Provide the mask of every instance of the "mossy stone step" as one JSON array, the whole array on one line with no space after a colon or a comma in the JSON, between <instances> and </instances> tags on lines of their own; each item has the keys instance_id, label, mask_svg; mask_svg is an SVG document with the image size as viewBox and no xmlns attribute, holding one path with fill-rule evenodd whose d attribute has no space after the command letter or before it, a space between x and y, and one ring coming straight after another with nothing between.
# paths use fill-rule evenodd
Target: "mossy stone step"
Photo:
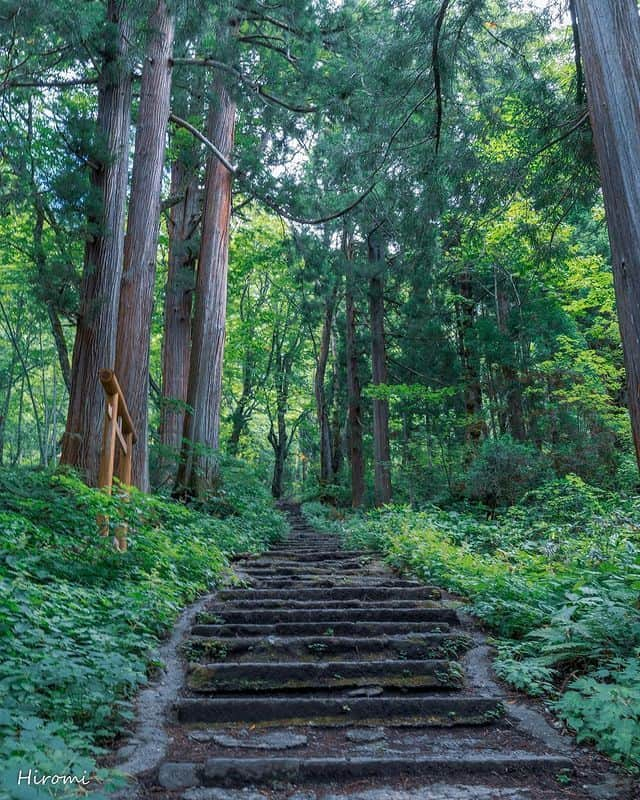
<instances>
[{"instance_id":1,"label":"mossy stone step","mask_svg":"<svg viewBox=\"0 0 640 800\"><path fill-rule=\"evenodd\" d=\"M347 578L338 576L309 578L302 576L282 578L275 577L263 578L251 578L252 583L251 588L268 591L273 590L288 590L296 592L307 589L329 589L336 588L353 589L378 588L387 590L402 589L424 589L424 585L416 581L390 578L389 575L369 577L362 573Z\"/></svg>"},{"instance_id":2,"label":"mossy stone step","mask_svg":"<svg viewBox=\"0 0 640 800\"><path fill-rule=\"evenodd\" d=\"M308 697L292 695L287 697L259 697L182 698L176 705L177 718L183 723L207 723L217 725L227 725L231 723L274 725L320 725L325 727L366 726L380 726L445 727L461 725L484 725L500 718L504 712L503 704L496 698L425 695L408 695L400 697L351 697L347 695L327 697Z\"/></svg>"},{"instance_id":3,"label":"mossy stone step","mask_svg":"<svg viewBox=\"0 0 640 800\"><path fill-rule=\"evenodd\" d=\"M218 592L218 600L225 601L249 600L256 602L274 600L285 602L294 601L316 601L326 603L337 601L343 602L353 600L371 602L380 601L381 604L392 601L409 603L426 600L437 600L441 598L441 592L437 587L421 586L396 586L392 584L381 586L343 586L309 587L261 589L226 589Z\"/></svg>"},{"instance_id":4,"label":"mossy stone step","mask_svg":"<svg viewBox=\"0 0 640 800\"><path fill-rule=\"evenodd\" d=\"M431 634L427 633L402 636L364 637L250 637L244 638L192 637L183 643L183 649L190 660L247 662L270 661L289 659L293 661L329 660L366 659L376 660L386 658L415 660L452 658L467 650L472 644L472 640L461 634Z\"/></svg>"},{"instance_id":5,"label":"mossy stone step","mask_svg":"<svg viewBox=\"0 0 640 800\"><path fill-rule=\"evenodd\" d=\"M333 622L329 623L323 622L305 622L301 623L289 622L273 624L197 624L192 626L191 633L197 636L232 637L257 637L280 636L290 637L305 636L328 636L376 637L387 635L399 635L415 633L447 633L451 626L446 622Z\"/></svg>"},{"instance_id":6,"label":"mossy stone step","mask_svg":"<svg viewBox=\"0 0 640 800\"><path fill-rule=\"evenodd\" d=\"M473 777L490 776L494 779L503 776L538 776L544 774L554 776L561 772L572 773L573 767L570 760L564 756L534 755L523 752L511 754L496 754L493 750L464 755L412 756L379 756L307 758L300 757L214 758L206 760L202 773L202 783L208 786L243 786L276 782L323 784L323 782L352 781L376 778L419 777L435 780L466 780Z\"/></svg>"},{"instance_id":7,"label":"mossy stone step","mask_svg":"<svg viewBox=\"0 0 640 800\"><path fill-rule=\"evenodd\" d=\"M333 599L330 604L327 600L310 600L304 599L296 600L277 598L279 599L260 599L237 599L215 602L205 608L207 613L222 614L228 610L234 611L243 610L275 610L279 609L295 611L300 609L317 610L323 610L329 606L334 609L345 610L352 609L356 610L373 608L386 609L411 608L415 609L426 608L442 608L439 600L427 599L408 600L404 599L389 600L383 599L368 600L352 599Z\"/></svg>"},{"instance_id":8,"label":"mossy stone step","mask_svg":"<svg viewBox=\"0 0 640 800\"><path fill-rule=\"evenodd\" d=\"M463 675L458 663L446 660L424 660L418 661L389 660L375 661L315 662L311 663L293 662L215 663L190 665L187 683L189 689L199 693L287 691L308 689L349 688L375 685L387 688L402 689L459 689L463 684Z\"/></svg>"},{"instance_id":9,"label":"mossy stone step","mask_svg":"<svg viewBox=\"0 0 640 800\"><path fill-rule=\"evenodd\" d=\"M234 562L234 566L239 569L255 571L261 570L268 571L287 571L283 574L291 574L292 570L298 573L341 570L360 570L373 560L372 556L356 559L350 559L320 560L316 562L308 561L300 562L290 559L274 559L268 558L240 560Z\"/></svg>"},{"instance_id":10,"label":"mossy stone step","mask_svg":"<svg viewBox=\"0 0 640 800\"><path fill-rule=\"evenodd\" d=\"M303 562L329 560L341 560L370 558L374 555L371 551L357 550L309 550L300 548L290 549L277 548L269 550L266 555L271 558Z\"/></svg>"},{"instance_id":11,"label":"mossy stone step","mask_svg":"<svg viewBox=\"0 0 640 800\"><path fill-rule=\"evenodd\" d=\"M197 616L198 622L218 624L260 624L269 625L285 623L322 623L327 624L345 622L357 623L364 622L396 622L400 623L441 622L456 624L458 620L456 610L449 608L421 608L417 609L412 607L396 608L373 607L364 609L345 609L326 606L320 609L277 609L235 610L223 608L214 612L202 612Z\"/></svg>"},{"instance_id":12,"label":"mossy stone step","mask_svg":"<svg viewBox=\"0 0 640 800\"><path fill-rule=\"evenodd\" d=\"M277 577L297 575L307 577L324 576L329 577L347 575L362 576L363 566L359 564L355 565L304 566L278 565L266 564L262 566L254 566L250 561L246 564L235 563L234 567L242 572L259 577ZM386 569L380 568L378 572L385 575L389 574ZM369 575L372 570L369 566Z\"/></svg>"}]
</instances>

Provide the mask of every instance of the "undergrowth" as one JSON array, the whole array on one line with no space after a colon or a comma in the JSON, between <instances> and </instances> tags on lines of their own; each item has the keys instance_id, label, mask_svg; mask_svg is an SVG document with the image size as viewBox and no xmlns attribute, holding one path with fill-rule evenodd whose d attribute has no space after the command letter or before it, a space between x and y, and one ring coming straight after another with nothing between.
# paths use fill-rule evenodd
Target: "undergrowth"
<instances>
[{"instance_id":1,"label":"undergrowth","mask_svg":"<svg viewBox=\"0 0 640 800\"><path fill-rule=\"evenodd\" d=\"M125 729L132 717L131 698L159 665L154 654L159 641L167 635L181 609L219 581L228 569L228 556L235 552L260 551L283 532L285 524L258 480L235 461L226 465L225 490L198 511L169 500L134 492L127 502L88 488L73 475L24 470L0 471L0 523L3 532L0 561L0 798L33 798L73 796L72 790L61 786L42 789L17 783L18 770L38 769L39 774L95 776L107 792L112 775L95 767L104 746ZM96 515L107 514L112 523L129 522L129 550L122 555L114 551L110 539L97 535Z\"/></svg>"},{"instance_id":2,"label":"undergrowth","mask_svg":"<svg viewBox=\"0 0 640 800\"><path fill-rule=\"evenodd\" d=\"M615 495L592 487L573 475L547 483L492 521L469 508L453 512L431 507L420 512L391 506L365 515L353 514L340 523L332 510L329 520L317 503L304 508L316 523L342 532L350 546L380 549L392 565L468 598L469 610L486 624L496 638L498 675L513 685L535 696L546 696L555 712L577 736L578 741L589 742L631 771L640 772L640 499Z\"/></svg>"}]
</instances>

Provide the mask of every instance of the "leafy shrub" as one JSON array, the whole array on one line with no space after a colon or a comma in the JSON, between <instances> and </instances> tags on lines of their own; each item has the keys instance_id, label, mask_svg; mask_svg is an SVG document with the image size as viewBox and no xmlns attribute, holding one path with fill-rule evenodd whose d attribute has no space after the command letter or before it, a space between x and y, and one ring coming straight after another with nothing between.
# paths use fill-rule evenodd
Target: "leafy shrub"
<instances>
[{"instance_id":1,"label":"leafy shrub","mask_svg":"<svg viewBox=\"0 0 640 800\"><path fill-rule=\"evenodd\" d=\"M541 484L549 475L549 468L539 451L530 445L517 442L507 435L496 439L486 439L477 457L472 464L465 477L466 496L471 499L480 501L491 509L514 504L528 491Z\"/></svg>"},{"instance_id":2,"label":"leafy shrub","mask_svg":"<svg viewBox=\"0 0 640 800\"><path fill-rule=\"evenodd\" d=\"M613 661L610 666L573 681L555 706L556 711L576 733L578 741L595 743L615 760L636 769L640 769L640 658Z\"/></svg>"},{"instance_id":3,"label":"leafy shrub","mask_svg":"<svg viewBox=\"0 0 640 800\"><path fill-rule=\"evenodd\" d=\"M235 552L263 549L284 530L284 519L272 506L266 492L235 464L227 472L228 502L233 511L224 520L170 501L133 492L128 501L89 489L73 475L21 470L0 472L0 522L4 534L0 554L0 651L0 798L15 797L17 771L31 763L43 774L92 773L102 744L114 738L131 720L131 698L157 665L153 653L160 638L170 630L181 608L217 582L228 572L228 556ZM109 540L97 535L96 515L109 515L112 526L125 519L129 523L130 541L126 554L115 553Z\"/></svg>"}]
</instances>

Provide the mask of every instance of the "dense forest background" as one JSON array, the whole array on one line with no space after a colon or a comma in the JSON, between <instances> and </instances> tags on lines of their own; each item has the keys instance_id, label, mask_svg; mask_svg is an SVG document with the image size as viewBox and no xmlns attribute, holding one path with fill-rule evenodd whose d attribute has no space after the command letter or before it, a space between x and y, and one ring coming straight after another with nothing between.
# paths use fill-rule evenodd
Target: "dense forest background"
<instances>
[{"instance_id":1,"label":"dense forest background","mask_svg":"<svg viewBox=\"0 0 640 800\"><path fill-rule=\"evenodd\" d=\"M5 3L1 151L0 462L51 465L61 457L95 483L104 404L97 369L115 367L140 434L133 479L141 487L207 492L215 483L217 452L245 458L271 474L274 496L295 491L355 504L471 497L493 507L512 501L552 474L574 473L601 487L631 487L636 483L605 218L587 112L576 19L561 3L531 9L499 2L440 3L249 4L83 4L81 16L70 3ZM235 178L208 145L227 151ZM171 60L161 65L152 48L164 48Z\"/></svg>"}]
</instances>

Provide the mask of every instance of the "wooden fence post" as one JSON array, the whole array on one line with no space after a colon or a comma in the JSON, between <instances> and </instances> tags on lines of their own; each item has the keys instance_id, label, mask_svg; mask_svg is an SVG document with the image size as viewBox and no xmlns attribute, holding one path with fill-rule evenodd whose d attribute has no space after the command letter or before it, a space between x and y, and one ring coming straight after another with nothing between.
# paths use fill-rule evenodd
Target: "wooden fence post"
<instances>
[{"instance_id":1,"label":"wooden fence post","mask_svg":"<svg viewBox=\"0 0 640 800\"><path fill-rule=\"evenodd\" d=\"M130 417L125 399L116 377L112 370L100 370L100 379L106 395L106 404L102 446L98 485L110 495L112 491L114 471L116 462L116 450L120 445L120 452L118 463L117 477L125 489L131 485L132 471L132 450L136 440L136 432ZM114 540L115 548L122 552L127 548L127 533L128 527L126 523L121 523L116 527ZM99 515L97 520L101 536L109 536L109 518L104 515Z\"/></svg>"}]
</instances>

